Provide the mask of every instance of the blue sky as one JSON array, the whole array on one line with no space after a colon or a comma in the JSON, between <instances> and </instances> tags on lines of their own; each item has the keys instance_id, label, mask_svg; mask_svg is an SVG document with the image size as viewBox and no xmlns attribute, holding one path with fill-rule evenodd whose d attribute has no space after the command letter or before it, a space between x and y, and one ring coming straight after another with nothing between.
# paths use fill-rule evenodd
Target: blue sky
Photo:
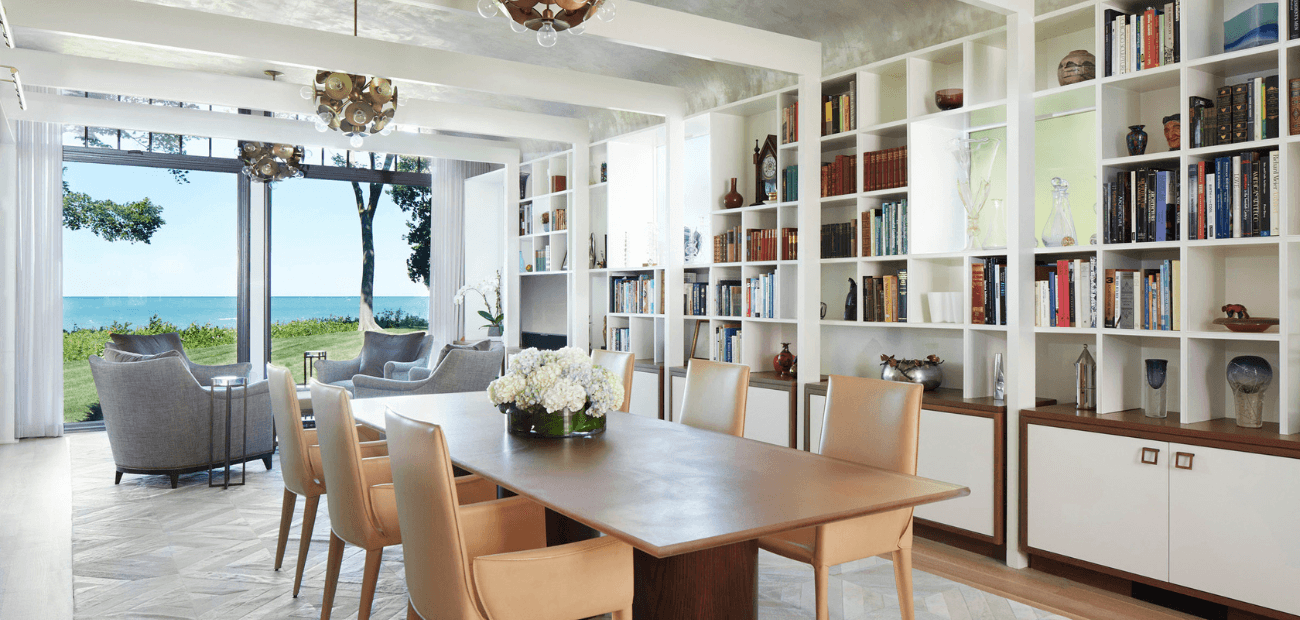
<instances>
[{"instance_id":1,"label":"blue sky","mask_svg":"<svg viewBox=\"0 0 1300 620\"><path fill-rule=\"evenodd\" d=\"M167 170L69 162L65 176L71 190L121 202L146 197L162 207L165 225L156 232L150 244L104 241L87 231L64 231L64 296L235 296L237 283L236 224L236 175L191 171L188 184L177 184ZM292 179L274 185L272 231L272 294L278 296L359 296L361 264L361 242L354 195L350 183L324 180ZM385 193L377 210L374 229L376 253L375 296L427 296L427 287L409 281L405 265L410 250L403 238L406 217Z\"/></svg>"}]
</instances>

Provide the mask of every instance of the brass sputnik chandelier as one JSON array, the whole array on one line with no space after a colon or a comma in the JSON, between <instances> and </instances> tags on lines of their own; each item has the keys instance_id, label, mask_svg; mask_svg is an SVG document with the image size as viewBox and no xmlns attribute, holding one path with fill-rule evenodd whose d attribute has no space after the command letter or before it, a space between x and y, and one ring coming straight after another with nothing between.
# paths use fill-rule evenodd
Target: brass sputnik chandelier
<instances>
[{"instance_id":1,"label":"brass sputnik chandelier","mask_svg":"<svg viewBox=\"0 0 1300 620\"><path fill-rule=\"evenodd\" d=\"M510 28L519 34L529 30L537 31L538 44L548 48L557 44L559 31L567 31L577 36L585 32L586 22L593 16L607 22L612 21L617 11L613 0L478 0L477 8L480 15L485 18L495 17L500 11L510 19Z\"/></svg>"},{"instance_id":2,"label":"brass sputnik chandelier","mask_svg":"<svg viewBox=\"0 0 1300 620\"><path fill-rule=\"evenodd\" d=\"M392 124L398 102L397 88L389 79L338 72L319 70L313 84L301 88L301 94L305 99L313 100L316 106L316 129L322 133L331 129L342 132L351 138L350 145L354 148L360 148L363 143L363 137L368 134L390 135L394 128ZM357 36L357 0L354 0L354 36Z\"/></svg>"},{"instance_id":3,"label":"brass sputnik chandelier","mask_svg":"<svg viewBox=\"0 0 1300 620\"><path fill-rule=\"evenodd\" d=\"M245 141L239 141L239 157L244 166L241 173L251 178L266 183L271 183L290 178L298 178L304 175L304 167L301 162L305 154L302 146Z\"/></svg>"}]
</instances>

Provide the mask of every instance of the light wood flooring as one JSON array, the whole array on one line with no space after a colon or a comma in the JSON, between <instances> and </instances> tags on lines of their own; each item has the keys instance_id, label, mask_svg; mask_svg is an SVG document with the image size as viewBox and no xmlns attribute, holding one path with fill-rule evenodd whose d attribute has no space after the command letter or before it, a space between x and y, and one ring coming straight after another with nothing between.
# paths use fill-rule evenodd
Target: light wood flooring
<instances>
[{"instance_id":1,"label":"light wood flooring","mask_svg":"<svg viewBox=\"0 0 1300 620\"><path fill-rule=\"evenodd\" d=\"M249 466L248 485L227 490L207 488L205 474L183 476L181 488L172 491L166 477L125 475L121 485L113 486L113 465L105 433L84 433L49 441L70 464L71 488L71 580L75 591L75 618L184 618L241 619L318 617L328 533L327 505L322 502L299 599L290 596L301 514L301 501L282 572L272 571L282 489L278 463L268 473L258 461ZM989 559L918 539L914 576L919 620L1010 620L1076 618L1118 620L1181 620L1189 617L1031 570L1017 572ZM835 620L899 618L891 563L871 558L832 568L830 616ZM763 552L760 558L760 619L765 620L813 619L812 569ZM385 553L372 618L401 620L406 615L400 546ZM355 619L362 565L360 551L347 548L333 617ZM37 615L13 615L3 604L10 596L11 581L0 580L0 618L72 618L53 601ZM41 574L58 575L53 562L25 572L27 579L45 581ZM0 473L9 462L11 446L0 446ZM10 546L0 546L0 568L9 568ZM0 518L12 513L0 505Z\"/></svg>"}]
</instances>

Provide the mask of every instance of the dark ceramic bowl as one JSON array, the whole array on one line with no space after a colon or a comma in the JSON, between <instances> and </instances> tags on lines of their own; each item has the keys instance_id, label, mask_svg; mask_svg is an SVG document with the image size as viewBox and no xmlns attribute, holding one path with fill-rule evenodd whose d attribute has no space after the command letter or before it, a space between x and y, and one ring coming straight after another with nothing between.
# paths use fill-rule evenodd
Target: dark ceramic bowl
<instances>
[{"instance_id":1,"label":"dark ceramic bowl","mask_svg":"<svg viewBox=\"0 0 1300 620\"><path fill-rule=\"evenodd\" d=\"M942 89L935 92L935 100L937 107L945 111L963 107L963 90L959 88L951 88L949 89Z\"/></svg>"}]
</instances>

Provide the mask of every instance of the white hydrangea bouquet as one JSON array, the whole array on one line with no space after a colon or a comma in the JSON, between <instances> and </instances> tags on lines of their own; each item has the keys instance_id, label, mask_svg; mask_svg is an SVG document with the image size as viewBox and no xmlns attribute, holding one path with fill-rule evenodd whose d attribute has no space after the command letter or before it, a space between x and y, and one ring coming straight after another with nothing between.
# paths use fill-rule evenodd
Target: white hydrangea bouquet
<instances>
[{"instance_id":1,"label":"white hydrangea bouquet","mask_svg":"<svg viewBox=\"0 0 1300 620\"><path fill-rule=\"evenodd\" d=\"M580 349L568 347L555 351L540 351L532 347L513 356L506 374L492 382L488 388L489 400L509 416L508 428L512 434L534 437L569 437L594 435L605 431L607 412L617 409L623 403L624 389L620 377L607 369L594 365L590 357Z\"/></svg>"}]
</instances>

